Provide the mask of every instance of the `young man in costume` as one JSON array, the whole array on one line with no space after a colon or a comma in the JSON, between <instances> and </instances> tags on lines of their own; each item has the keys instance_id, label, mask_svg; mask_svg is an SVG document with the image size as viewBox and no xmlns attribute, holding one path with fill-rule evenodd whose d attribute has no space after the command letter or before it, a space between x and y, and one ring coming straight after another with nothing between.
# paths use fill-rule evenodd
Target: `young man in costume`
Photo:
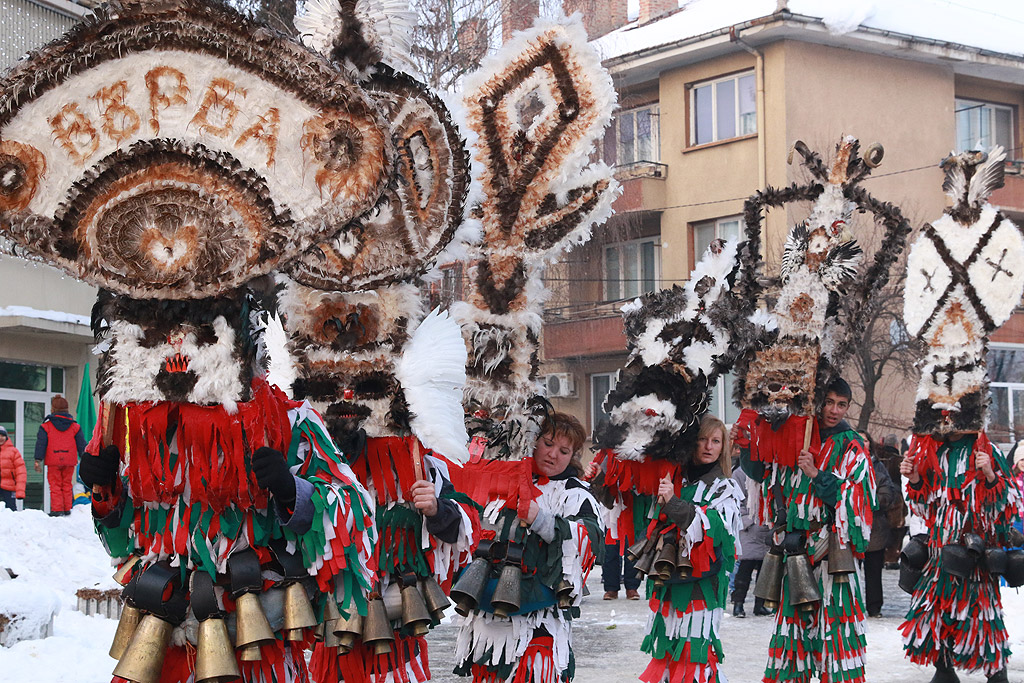
<instances>
[{"instance_id":1,"label":"young man in costume","mask_svg":"<svg viewBox=\"0 0 1024 683\"><path fill-rule=\"evenodd\" d=\"M765 463L751 457L751 444L759 442L759 432L771 427L745 411L733 428L733 436L741 447L740 463L747 475L761 483L761 520L774 527L774 546L770 554L785 553L784 564L795 564L787 573L791 580L783 582L764 678L765 683L781 681L809 682L814 675L822 681L865 681L866 646L861 578L852 565L839 567L833 535L856 556L862 556L868 544L874 503L874 481L871 465L858 433L844 420L853 395L848 384L839 377L826 388L824 402L814 419L810 449L800 449L793 467L777 462ZM802 606L793 605L796 565L810 562L812 585Z\"/></svg>"},{"instance_id":2,"label":"young man in costume","mask_svg":"<svg viewBox=\"0 0 1024 683\"><path fill-rule=\"evenodd\" d=\"M908 479L907 495L912 511L923 517L928 526L927 541L912 539L901 556L901 587L912 593L910 610L902 627L906 655L915 663L935 666L932 683L957 683L957 670L982 671L990 683L1006 683L1010 650L1002 610L998 575L1004 573L1011 587L1024 583L1004 548L1018 546L1013 527L1020 521L1020 495L1007 460L985 435L990 394L985 360L989 335L1009 318L1024 292L1024 271L1004 266L1024 260L1024 237L1017 226L987 202L991 193L1003 184L1005 152L999 146L988 152L970 151L948 157L940 164L946 175L943 188L953 201L938 220L924 227L909 254L903 318L909 332L926 342L911 442L900 469Z\"/></svg>"}]
</instances>

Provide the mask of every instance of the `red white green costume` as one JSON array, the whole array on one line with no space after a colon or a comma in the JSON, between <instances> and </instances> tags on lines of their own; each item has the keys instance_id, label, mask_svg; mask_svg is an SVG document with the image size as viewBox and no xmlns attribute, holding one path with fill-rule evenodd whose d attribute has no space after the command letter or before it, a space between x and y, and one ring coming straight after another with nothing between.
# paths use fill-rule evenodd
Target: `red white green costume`
<instances>
[{"instance_id":1,"label":"red white green costume","mask_svg":"<svg viewBox=\"0 0 1024 683\"><path fill-rule=\"evenodd\" d=\"M104 498L93 502L96 529L108 553L121 564L139 555L139 570L163 559L182 568L183 576L189 571L207 571L215 581L227 573L227 559L237 551L254 548L263 566L271 562L270 542L282 538L290 551L299 553L318 590L314 606L321 613L326 600L335 599L340 609L365 609L365 592L370 588L372 554L376 540L372 500L335 448L318 414L308 404L290 401L276 388L259 379L253 381L252 400L238 404L234 415L220 407L166 402L121 405L126 417L114 431L115 444L127 444L126 456L122 458L123 477ZM250 453L265 445L285 453L297 487L295 510L280 510L257 485L247 462ZM307 677L302 641L286 642L278 632L278 641L261 647L261 661L240 663L245 681L306 681ZM186 656L185 631L179 627L165 658L162 683L186 683L195 660ZM231 596L218 586L217 595L227 613L235 611ZM88 451L98 452L102 429L97 429ZM264 591L273 590L276 582L264 571Z\"/></svg>"},{"instance_id":2,"label":"red white green costume","mask_svg":"<svg viewBox=\"0 0 1024 683\"><path fill-rule=\"evenodd\" d=\"M823 442L816 422L813 428L811 447L819 474L813 481L796 467L796 456L802 446L805 418L790 418L776 433L763 421L753 422L747 410L740 419L754 426L749 450L743 448L741 461L747 474L761 483L761 502L758 514L759 523L774 524L775 515L772 506L774 486L779 485L786 514L785 532L800 531L807 534L807 550L823 599L812 612L802 613L790 606L788 581L782 583L782 598L776 616L775 631L769 646L769 656L763 681L798 681L805 683L818 675L823 683L843 681L865 682L866 646L862 586L859 572L848 575L848 581L836 582L828 572L828 550L830 533L835 531L842 543L849 546L856 557L862 557L868 545L875 501L875 487L872 467L859 435L844 422L825 433Z\"/></svg>"},{"instance_id":3,"label":"red white green costume","mask_svg":"<svg viewBox=\"0 0 1024 683\"><path fill-rule=\"evenodd\" d=\"M916 664L933 665L943 652L953 668L967 671L982 670L988 677L1005 668L1010 652L1003 616L998 579L989 574L982 561L965 580L941 571L938 553L943 545L960 543L962 534L968 531L980 535L988 546L1005 547L1007 533L1020 518L1020 493L1015 484L1006 457L982 434L978 436L969 435L955 441L940 442L929 436L915 435L910 452L915 458L921 479L918 485L908 485L907 494L912 509L925 520L928 530L929 559L914 590L906 620L901 627L906 653ZM990 485L983 473L974 467L975 451L990 452L996 480Z\"/></svg>"},{"instance_id":4,"label":"red white green costume","mask_svg":"<svg viewBox=\"0 0 1024 683\"><path fill-rule=\"evenodd\" d=\"M445 459L427 454L422 456L427 478L434 483L440 512L453 521L443 532L432 528L430 520L411 507L409 489L418 478L414 468L412 450L416 437L377 437L368 439L366 450L353 459L352 465L360 481L365 482L376 501L376 526L380 542L377 546L375 585L383 596L400 589L398 577L412 572L419 578L433 577L448 594L452 580L457 571L471 560L474 539L479 537L479 517L474 503L450 486L449 462ZM311 666L313 680L322 683L371 681L405 683L431 680L427 642L425 636L415 636L402 626L401 619L392 618L395 640L390 653L377 655L360 640L348 654L338 655L336 648L327 648L321 643L315 644Z\"/></svg>"},{"instance_id":5,"label":"red white green costume","mask_svg":"<svg viewBox=\"0 0 1024 683\"><path fill-rule=\"evenodd\" d=\"M651 525L652 533L659 521L670 523L663 533L665 537L687 548L693 571L690 580L670 580L660 587L648 576L647 593L652 613L641 649L652 656L652 661L639 678L646 683L717 683L727 681L717 667L724 657L719 632L720 621L727 603L728 577L734 566L737 551L736 541L740 528L740 503L744 495L734 480L725 475L716 463L695 480L677 481L678 499L693 506L692 520L684 527L663 512Z\"/></svg>"},{"instance_id":6,"label":"red white green costume","mask_svg":"<svg viewBox=\"0 0 1024 683\"><path fill-rule=\"evenodd\" d=\"M495 616L490 609L489 600L460 621L455 654L457 675L472 675L474 683L554 683L573 680L575 668L572 646L571 620L578 617L585 579L603 552L603 526L597 514L598 504L571 466L559 477L532 476L533 458L526 458L518 462L483 461L467 464L464 481L456 481L456 485L469 491L476 500L487 499L486 490L506 489L493 497L485 507L482 520L485 536L490 535L496 540L520 543L523 547L523 595L535 598L507 618ZM559 606L554 593L562 580L572 585L572 606L563 610ZM536 501L542 511L530 527L520 525L519 508L528 509L530 501ZM491 487L494 480L508 483Z\"/></svg>"}]
</instances>

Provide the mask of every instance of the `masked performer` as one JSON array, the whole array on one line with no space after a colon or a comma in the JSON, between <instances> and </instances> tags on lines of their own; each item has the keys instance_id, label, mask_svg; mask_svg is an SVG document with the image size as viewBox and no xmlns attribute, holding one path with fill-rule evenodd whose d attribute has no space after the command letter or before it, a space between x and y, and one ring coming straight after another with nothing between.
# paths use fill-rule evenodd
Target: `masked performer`
<instances>
[{"instance_id":1,"label":"masked performer","mask_svg":"<svg viewBox=\"0 0 1024 683\"><path fill-rule=\"evenodd\" d=\"M94 325L103 359L98 382L104 417L79 470L93 489L97 530L119 567L127 606L115 644L116 677L143 683L230 680L291 682L307 680L303 649L326 614L365 614L376 538L372 501L332 441L322 420L308 404L290 401L261 376L258 340L264 277L289 265L375 206L391 180L395 154L390 126L369 93L336 64L222 6L173 1L98 7L94 17L26 59L7 75L0 90L0 231L26 255L50 263L104 290L95 309ZM377 237L366 232L344 257L354 279L371 278L373 267L357 257L380 246Z\"/></svg>"},{"instance_id":2,"label":"masked performer","mask_svg":"<svg viewBox=\"0 0 1024 683\"><path fill-rule=\"evenodd\" d=\"M813 200L810 216L790 230L781 264L781 285L773 315L778 327L778 340L744 358L738 369L744 411L734 427L734 441L741 446L741 463L747 475L761 484L758 522L773 527L773 546L765 559L755 587L755 596L778 608L763 681L808 681L816 675L823 681L864 681L866 658L865 617L860 575L853 560L866 550L875 506L874 472L859 437L844 420L852 395L847 383L835 375L844 362L853 340L851 331L860 329L909 232L909 224L895 207L878 202L856 185L881 161L881 147L873 144L861 158L856 139L843 139L829 168L801 142L795 146L816 181L806 186L763 190L746 203L747 231L760 222L762 205L776 206L799 200ZM886 237L863 273L858 277L862 252L850 232L855 208L871 213L886 229Z\"/></svg>"},{"instance_id":3,"label":"masked performer","mask_svg":"<svg viewBox=\"0 0 1024 683\"><path fill-rule=\"evenodd\" d=\"M901 587L912 593L911 606L902 628L906 653L914 663L935 665L932 683L956 683L956 669L984 672L990 682L1007 682L1008 636L1003 620L998 577L1004 573L1012 586L1024 583L1018 550L1009 564L1004 547L1019 545L1011 539L1011 529L1020 517L1020 495L1005 457L987 438L984 432L990 398L985 360L987 336L1008 319L1024 290L1024 275L1017 266L1024 257L1024 241L1018 228L987 201L990 193L1003 185L1004 151L998 147L987 153L973 151L952 156L941 162L947 176L942 187L954 202L941 218L925 228L913 246L908 262L904 317L908 331L928 344L918 391L913 440L900 470L909 480L907 495L913 510L925 519L929 529L926 539L912 538L901 557Z\"/></svg>"},{"instance_id":4,"label":"masked performer","mask_svg":"<svg viewBox=\"0 0 1024 683\"><path fill-rule=\"evenodd\" d=\"M643 681L722 681L718 667L724 656L718 628L726 597L728 572L735 562L735 540L740 528L739 504L743 493L728 475L729 452L723 424L707 413L710 387L734 360L730 340L739 335L754 340L766 332L746 319L752 311L754 297L735 296L734 288L753 285L745 280L737 243L714 240L685 285L644 295L622 310L630 356L605 404L610 422L596 434L605 471L594 480L595 494L610 507L606 515L610 535L634 561L638 571L648 575L648 596L652 613L642 649L653 657L641 677Z\"/></svg>"}]
</instances>

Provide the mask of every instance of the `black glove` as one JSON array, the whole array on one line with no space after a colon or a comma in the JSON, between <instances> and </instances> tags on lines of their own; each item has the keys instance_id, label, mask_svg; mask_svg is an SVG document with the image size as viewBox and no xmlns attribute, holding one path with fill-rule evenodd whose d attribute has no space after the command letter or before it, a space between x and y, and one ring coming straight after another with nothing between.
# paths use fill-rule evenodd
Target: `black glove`
<instances>
[{"instance_id":1,"label":"black glove","mask_svg":"<svg viewBox=\"0 0 1024 683\"><path fill-rule=\"evenodd\" d=\"M119 449L114 445L110 445L101 449L97 457L86 453L82 456L79 466L79 475L86 487L91 489L94 485L111 486L117 478L120 455Z\"/></svg>"},{"instance_id":2,"label":"black glove","mask_svg":"<svg viewBox=\"0 0 1024 683\"><path fill-rule=\"evenodd\" d=\"M269 491L279 504L289 509L294 506L296 495L296 488L294 478L290 472L284 454L275 449L267 447L261 447L252 455L253 472L260 487Z\"/></svg>"}]
</instances>

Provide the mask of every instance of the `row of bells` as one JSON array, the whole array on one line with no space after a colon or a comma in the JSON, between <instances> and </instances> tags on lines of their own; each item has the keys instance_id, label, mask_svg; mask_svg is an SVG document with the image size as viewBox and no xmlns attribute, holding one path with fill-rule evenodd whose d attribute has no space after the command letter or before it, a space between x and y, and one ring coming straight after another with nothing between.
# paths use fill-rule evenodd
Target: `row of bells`
<instances>
[{"instance_id":1,"label":"row of bells","mask_svg":"<svg viewBox=\"0 0 1024 683\"><path fill-rule=\"evenodd\" d=\"M479 542L473 561L463 572L451 590L451 598L455 603L455 611L464 617L480 606L490 582L497 573L497 582L491 600L491 607L495 616L505 618L519 611L522 603L522 547L513 543L496 542L486 539ZM572 605L574 586L563 578L555 589L557 603L560 609L569 609Z\"/></svg>"},{"instance_id":2,"label":"row of bells","mask_svg":"<svg viewBox=\"0 0 1024 683\"><path fill-rule=\"evenodd\" d=\"M1011 588L1024 585L1024 550L1017 548L1010 550L996 546L986 546L981 536L973 533L964 533L960 543L951 543L942 546L939 551L939 567L945 574L962 579L969 578L977 566L994 576L1001 576ZM918 534L911 538L901 551L899 588L912 595L922 575L929 556L926 534Z\"/></svg>"},{"instance_id":3,"label":"row of bells","mask_svg":"<svg viewBox=\"0 0 1024 683\"><path fill-rule=\"evenodd\" d=\"M763 600L765 607L771 610L777 609L781 603L783 577L788 581L788 604L801 611L811 611L822 598L818 583L814 576L810 560L804 548L787 547L784 542L783 547L773 547L765 557L755 585L754 596ZM842 543L836 533L832 532L829 539L828 560L828 572L836 583L849 582L849 574L855 572L854 556L850 547Z\"/></svg>"},{"instance_id":4,"label":"row of bells","mask_svg":"<svg viewBox=\"0 0 1024 683\"><path fill-rule=\"evenodd\" d=\"M415 636L421 636L428 632L430 627L440 622L445 610L451 603L441 587L432 577L427 579L407 575L396 582L392 582L382 597L379 593L371 595L365 618L355 613L347 617L341 614L333 600L328 600L324 622L317 630L317 638L323 640L325 647L337 648L339 654L348 654L359 638L378 655L390 653L394 637L393 621L398 621Z\"/></svg>"},{"instance_id":5,"label":"row of bells","mask_svg":"<svg viewBox=\"0 0 1024 683\"><path fill-rule=\"evenodd\" d=\"M693 567L689 557L689 552L683 544L678 543L667 534L654 533L649 537L636 542L627 549L627 555L639 573L647 575L651 578L656 586L662 585L676 574L684 580L692 576Z\"/></svg>"},{"instance_id":6,"label":"row of bells","mask_svg":"<svg viewBox=\"0 0 1024 683\"><path fill-rule=\"evenodd\" d=\"M257 593L246 593L236 597L235 636L233 643L225 619L213 616L198 623L194 683L225 683L241 677L235 654L243 661L255 661L261 659L260 646L277 640ZM118 662L112 674L134 683L159 683L164 657L174 629L174 624L125 603L109 653ZM283 588L283 630L287 640L302 640L304 629L317 626L317 619L302 583L291 583Z\"/></svg>"}]
</instances>

